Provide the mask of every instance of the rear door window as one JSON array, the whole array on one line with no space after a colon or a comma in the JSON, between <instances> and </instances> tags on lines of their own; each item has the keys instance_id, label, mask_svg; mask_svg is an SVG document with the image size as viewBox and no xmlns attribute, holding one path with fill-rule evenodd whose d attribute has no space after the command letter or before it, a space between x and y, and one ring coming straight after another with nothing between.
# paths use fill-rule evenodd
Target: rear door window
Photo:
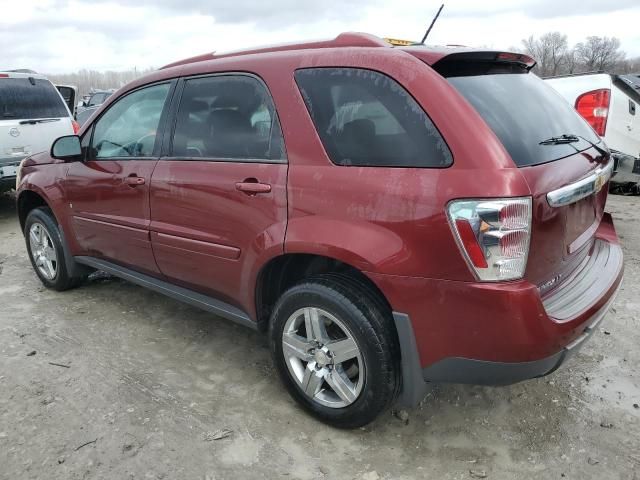
<instances>
[{"instance_id":1,"label":"rear door window","mask_svg":"<svg viewBox=\"0 0 640 480\"><path fill-rule=\"evenodd\" d=\"M518 167L532 166L560 159L592 147L588 142L599 143L600 139L586 122L580 117L572 106L552 88L535 75L527 73L496 74L457 76L449 77L448 81L469 101L500 140ZM578 141L556 144L544 141L563 135L578 136Z\"/></svg>"},{"instance_id":2,"label":"rear door window","mask_svg":"<svg viewBox=\"0 0 640 480\"><path fill-rule=\"evenodd\" d=\"M256 161L264 160L281 161L285 159L284 144L279 123L271 97L265 86L256 78L246 75L218 75L214 76L186 79L178 110L173 140L171 157Z\"/></svg>"},{"instance_id":3,"label":"rear door window","mask_svg":"<svg viewBox=\"0 0 640 480\"><path fill-rule=\"evenodd\" d=\"M69 113L58 91L47 79L32 78L0 78L0 120L57 118L68 117Z\"/></svg>"},{"instance_id":4,"label":"rear door window","mask_svg":"<svg viewBox=\"0 0 640 480\"><path fill-rule=\"evenodd\" d=\"M351 68L315 68L298 70L295 75L296 80L325 149L334 164L348 166L405 167L446 167L452 164L452 155L441 135L422 108L404 88L388 76L371 70Z\"/></svg>"}]
</instances>

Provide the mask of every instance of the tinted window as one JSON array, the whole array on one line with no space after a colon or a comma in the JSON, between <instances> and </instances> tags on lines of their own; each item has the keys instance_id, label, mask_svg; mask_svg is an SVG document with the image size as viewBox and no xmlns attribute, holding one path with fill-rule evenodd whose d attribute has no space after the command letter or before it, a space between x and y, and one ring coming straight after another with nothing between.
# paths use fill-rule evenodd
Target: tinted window
<instances>
[{"instance_id":1,"label":"tinted window","mask_svg":"<svg viewBox=\"0 0 640 480\"><path fill-rule=\"evenodd\" d=\"M586 139L597 144L600 140L590 127L577 113L571 105L554 90L533 74L493 74L489 75L464 76L448 78L449 82L472 104L501 141L513 160L519 167L541 164L565 157L590 147ZM573 143L541 145L541 141L564 134L574 135L585 138Z\"/></svg>"},{"instance_id":2,"label":"tinted window","mask_svg":"<svg viewBox=\"0 0 640 480\"><path fill-rule=\"evenodd\" d=\"M257 159L280 160L284 158L284 146L279 124L271 98L263 84L255 78L247 76L216 76L186 80L179 107L173 141L172 156L182 157L236 159Z\"/></svg>"},{"instance_id":3,"label":"tinted window","mask_svg":"<svg viewBox=\"0 0 640 480\"><path fill-rule=\"evenodd\" d=\"M298 70L295 77L327 153L333 162L340 165L408 167L446 167L452 163L452 156L443 139L427 115L412 97L397 82L382 74L368 70L348 68L322 68Z\"/></svg>"},{"instance_id":4,"label":"tinted window","mask_svg":"<svg viewBox=\"0 0 640 480\"><path fill-rule=\"evenodd\" d=\"M95 124L92 148L95 158L130 157L147 157L152 156L161 115L170 86L169 84L163 84L141 89L129 94L113 103Z\"/></svg>"},{"instance_id":5,"label":"tinted window","mask_svg":"<svg viewBox=\"0 0 640 480\"><path fill-rule=\"evenodd\" d=\"M30 78L0 78L0 119L35 119L68 117L69 115L64 103L57 90L48 80Z\"/></svg>"}]
</instances>

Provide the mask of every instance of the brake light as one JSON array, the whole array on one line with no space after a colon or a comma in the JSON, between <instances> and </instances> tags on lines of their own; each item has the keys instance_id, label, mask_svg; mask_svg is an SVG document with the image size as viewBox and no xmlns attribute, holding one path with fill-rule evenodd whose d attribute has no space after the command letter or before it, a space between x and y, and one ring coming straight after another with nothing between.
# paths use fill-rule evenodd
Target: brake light
<instances>
[{"instance_id":1,"label":"brake light","mask_svg":"<svg viewBox=\"0 0 640 480\"><path fill-rule=\"evenodd\" d=\"M522 198L482 200L463 200L450 202L448 206L448 214L454 235L467 261L479 280L484 281L504 281L522 278L525 272L531 235L531 218L532 206L530 197Z\"/></svg>"},{"instance_id":2,"label":"brake light","mask_svg":"<svg viewBox=\"0 0 640 480\"><path fill-rule=\"evenodd\" d=\"M610 89L600 89L585 93L579 96L576 102L575 107L579 114L589 123L599 136L605 136L610 100Z\"/></svg>"},{"instance_id":3,"label":"brake light","mask_svg":"<svg viewBox=\"0 0 640 480\"><path fill-rule=\"evenodd\" d=\"M74 120L72 120L72 125L74 133L75 134L77 134L79 132L80 128L80 126L78 122Z\"/></svg>"},{"instance_id":4,"label":"brake light","mask_svg":"<svg viewBox=\"0 0 640 480\"><path fill-rule=\"evenodd\" d=\"M9 76L8 74L0 73L0 78L8 78Z\"/></svg>"},{"instance_id":5,"label":"brake light","mask_svg":"<svg viewBox=\"0 0 640 480\"><path fill-rule=\"evenodd\" d=\"M496 61L515 62L525 64L527 67L532 68L536 64L535 60L531 57L527 55L515 53L505 52L501 52L496 55Z\"/></svg>"}]
</instances>

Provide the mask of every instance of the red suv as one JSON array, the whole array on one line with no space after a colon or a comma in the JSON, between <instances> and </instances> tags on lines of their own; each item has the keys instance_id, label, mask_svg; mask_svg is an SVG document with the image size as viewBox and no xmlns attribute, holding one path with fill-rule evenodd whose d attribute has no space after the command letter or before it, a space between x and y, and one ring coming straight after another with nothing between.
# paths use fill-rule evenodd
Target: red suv
<instances>
[{"instance_id":1,"label":"red suv","mask_svg":"<svg viewBox=\"0 0 640 480\"><path fill-rule=\"evenodd\" d=\"M267 334L277 369L290 394L308 411L331 425L350 427L365 425L391 404L416 405L432 381L503 385L551 373L587 339L606 312L623 278L623 257L610 215L603 213L612 166L608 150L586 122L557 94L530 71L535 61L521 54L457 48L393 47L374 36L348 33L331 40L217 55L203 55L172 64L130 84L111 96L75 136L60 137L50 151L28 157L19 172L18 211L32 265L45 286L62 291L79 284L92 269L99 269L192 304Z\"/></svg>"}]
</instances>

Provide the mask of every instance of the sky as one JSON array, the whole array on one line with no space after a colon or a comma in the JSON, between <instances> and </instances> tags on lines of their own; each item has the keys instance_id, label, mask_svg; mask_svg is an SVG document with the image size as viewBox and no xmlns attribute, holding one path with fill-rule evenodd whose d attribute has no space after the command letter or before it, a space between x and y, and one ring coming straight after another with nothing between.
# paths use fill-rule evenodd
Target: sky
<instances>
[{"instance_id":1,"label":"sky","mask_svg":"<svg viewBox=\"0 0 640 480\"><path fill-rule=\"evenodd\" d=\"M0 69L29 68L44 73L69 73L84 69L101 71L155 68L179 59L203 53L294 41L332 38L343 31L362 31L385 37L420 40L441 2L425 0L327 0L307 2L292 0L0 0ZM581 41L588 35L617 36L629 57L640 57L640 0L446 0L446 5L427 42L440 45L457 44L504 49L520 45L523 38L556 30L568 35L571 44Z\"/></svg>"}]
</instances>

